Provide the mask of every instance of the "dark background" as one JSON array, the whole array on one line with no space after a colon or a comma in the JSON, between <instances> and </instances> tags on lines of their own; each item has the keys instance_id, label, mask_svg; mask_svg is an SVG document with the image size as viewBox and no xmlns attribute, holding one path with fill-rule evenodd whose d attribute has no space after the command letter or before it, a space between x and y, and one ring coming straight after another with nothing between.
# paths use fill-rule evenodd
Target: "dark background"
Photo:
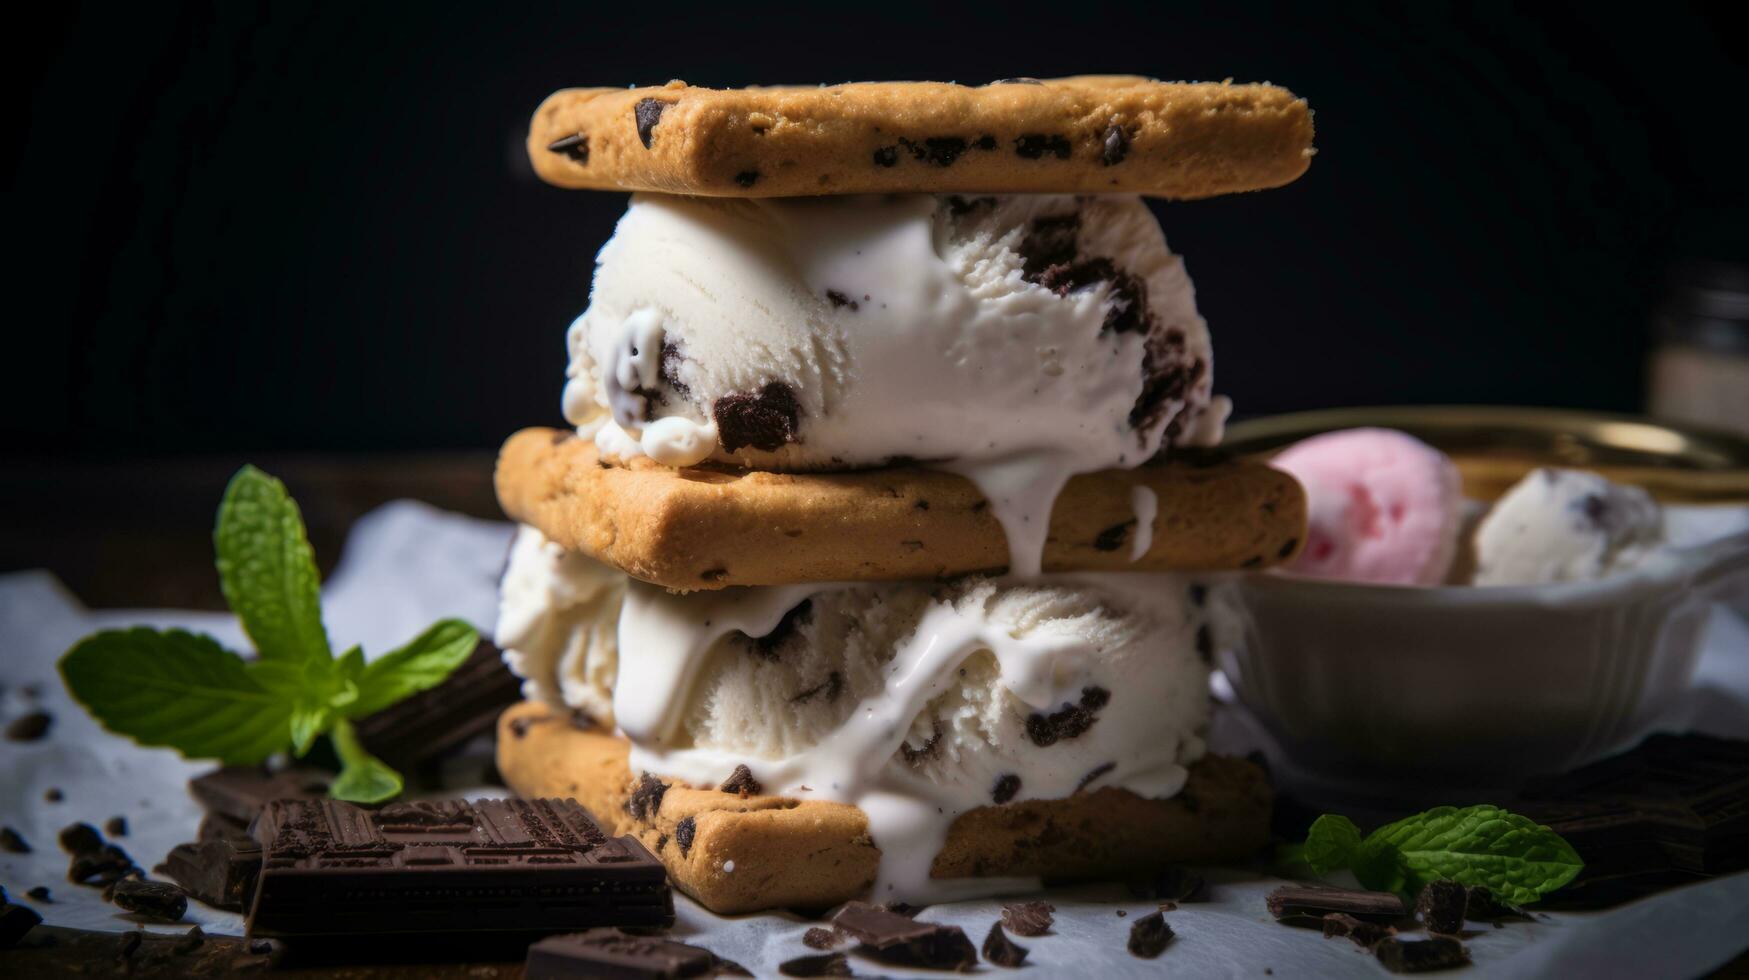
<instances>
[{"instance_id":1,"label":"dark background","mask_svg":"<svg viewBox=\"0 0 1749 980\"><path fill-rule=\"evenodd\" d=\"M1641 406L1649 321L1676 258L1743 253L1749 45L1721 6L1413 6L1412 10L1351 6L1012 4L980 8L881 2L784 10L727 4L407 5L257 3L73 6L9 26L6 91L19 148L6 161L9 296L3 424L8 457L119 457L295 451L490 449L517 426L558 422L565 325L585 305L591 261L624 204L621 195L560 191L534 181L520 149L527 116L549 90L577 84L807 82L901 77L961 80L1099 72L1276 81L1307 97L1316 111L1319 153L1306 177L1281 191L1158 207L1170 241L1187 259L1218 346L1218 384L1246 415L1342 404L1473 401L1632 409Z\"/></svg>"}]
</instances>

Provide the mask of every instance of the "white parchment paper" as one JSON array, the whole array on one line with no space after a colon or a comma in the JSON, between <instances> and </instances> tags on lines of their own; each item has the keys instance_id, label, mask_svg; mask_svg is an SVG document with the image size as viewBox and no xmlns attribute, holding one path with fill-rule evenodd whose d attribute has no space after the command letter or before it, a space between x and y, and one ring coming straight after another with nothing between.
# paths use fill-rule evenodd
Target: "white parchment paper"
<instances>
[{"instance_id":1,"label":"white parchment paper","mask_svg":"<svg viewBox=\"0 0 1749 980\"><path fill-rule=\"evenodd\" d=\"M162 611L90 612L46 572L22 572L0 578L0 725L39 706L55 717L49 737L28 744L0 740L0 824L18 829L34 849L30 854L0 853L0 880L14 901L30 904L52 925L119 931L143 927L100 899L98 891L66 882L67 858L56 845L57 830L78 819L100 827L112 815L126 816L130 835L115 840L148 870L177 843L192 838L201 811L185 793L186 780L207 767L106 734L64 693L53 664L76 640L96 629L138 624L182 627L211 633L233 648L244 648L236 622L228 615ZM1264 909L1264 895L1281 882L1237 870L1209 874L1213 901L1182 906L1166 916L1178 937L1158 961L1137 960L1124 949L1131 921L1154 908L1112 885L1057 889L1044 896L1057 907L1056 926L1049 936L1014 939L1031 951L1027 963L1032 975L1252 977L1385 976L1377 961L1350 942L1275 924ZM325 586L324 615L338 650L359 642L370 655L391 649L440 616L459 615L489 632L495 617L495 588L512 530L509 525L471 520L407 501L381 507L356 524L340 567ZM1723 963L1749 945L1749 872L1677 890L1601 913L1557 913L1498 929L1483 927L1465 941L1476 966L1459 975L1509 978L1694 976ZM1680 715L1694 730L1749 738L1749 623L1722 607L1715 612L1689 704ZM763 976L775 975L779 962L810 953L799 937L812 924L787 913L721 918L678 896L677 938L705 946ZM999 899L931 906L921 918L959 925L978 944L1000 913ZM241 917L192 904L185 924L143 926L153 931L179 932L196 922L213 934L242 934ZM857 973L905 976L907 972L852 957ZM30 901L24 893L37 884L51 888L52 903ZM65 795L59 804L44 800L51 786ZM150 574L150 556L142 556L140 574ZM466 795L492 795L486 786Z\"/></svg>"}]
</instances>

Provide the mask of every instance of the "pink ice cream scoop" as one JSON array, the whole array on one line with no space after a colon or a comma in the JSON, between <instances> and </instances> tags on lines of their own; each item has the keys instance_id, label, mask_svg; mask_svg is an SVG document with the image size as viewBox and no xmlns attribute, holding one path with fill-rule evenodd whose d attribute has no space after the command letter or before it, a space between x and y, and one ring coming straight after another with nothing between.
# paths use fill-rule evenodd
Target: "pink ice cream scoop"
<instances>
[{"instance_id":1,"label":"pink ice cream scoop","mask_svg":"<svg viewBox=\"0 0 1749 980\"><path fill-rule=\"evenodd\" d=\"M1455 466L1442 452L1404 433L1386 429L1364 428L1322 434L1295 444L1274 457L1273 465L1294 475L1305 487L1309 506L1307 543L1289 570L1305 576L1371 583L1411 585L1435 585L1444 579L1455 556L1462 504L1461 481Z\"/></svg>"}]
</instances>

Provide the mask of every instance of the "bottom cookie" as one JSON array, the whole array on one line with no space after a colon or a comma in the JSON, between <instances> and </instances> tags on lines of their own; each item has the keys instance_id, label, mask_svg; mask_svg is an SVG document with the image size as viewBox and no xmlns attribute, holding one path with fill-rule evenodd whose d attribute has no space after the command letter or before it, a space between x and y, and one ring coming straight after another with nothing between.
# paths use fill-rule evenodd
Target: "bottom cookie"
<instances>
[{"instance_id":1,"label":"bottom cookie","mask_svg":"<svg viewBox=\"0 0 1749 980\"><path fill-rule=\"evenodd\" d=\"M633 834L664 862L675 885L714 912L729 914L776 908L822 908L865 895L875 880L881 857L862 811L849 804L688 787L628 768L629 742L607 730L578 728L571 715L530 701L508 709L499 721L498 766L509 786L524 797L574 797L612 834ZM931 868L932 879L980 877L1131 878L1171 864L1217 863L1247 858L1267 843L1272 795L1264 772L1250 761L1210 756L1191 766L1184 790L1168 800L1148 800L1122 789L1104 788L1056 800L1033 800L974 809L957 818Z\"/></svg>"}]
</instances>

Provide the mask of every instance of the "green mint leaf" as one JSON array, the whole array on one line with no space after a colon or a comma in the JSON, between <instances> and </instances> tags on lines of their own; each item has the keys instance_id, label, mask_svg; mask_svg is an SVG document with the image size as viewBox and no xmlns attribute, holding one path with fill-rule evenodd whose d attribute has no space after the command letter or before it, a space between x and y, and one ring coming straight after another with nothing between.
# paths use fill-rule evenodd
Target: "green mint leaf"
<instances>
[{"instance_id":1,"label":"green mint leaf","mask_svg":"<svg viewBox=\"0 0 1749 980\"><path fill-rule=\"evenodd\" d=\"M342 717L334 723L332 737L336 752L342 762L342 772L328 790L332 798L358 803L376 803L386 801L400 794L404 785L399 774L363 749L350 722Z\"/></svg>"},{"instance_id":2,"label":"green mint leaf","mask_svg":"<svg viewBox=\"0 0 1749 980\"><path fill-rule=\"evenodd\" d=\"M343 654L335 663L334 682L328 702L329 706L342 713L358 699L360 693L358 683L365 667L362 647L355 645Z\"/></svg>"},{"instance_id":3,"label":"green mint leaf","mask_svg":"<svg viewBox=\"0 0 1749 980\"><path fill-rule=\"evenodd\" d=\"M318 573L299 509L279 481L252 466L245 466L232 479L222 500L214 535L222 592L263 659L291 661L328 660L332 655L321 617Z\"/></svg>"},{"instance_id":4,"label":"green mint leaf","mask_svg":"<svg viewBox=\"0 0 1749 980\"><path fill-rule=\"evenodd\" d=\"M1317 818L1309 829L1307 839L1299 856L1317 875L1321 876L1352 866L1357 858L1362 838L1359 828L1347 817L1331 814L1326 814Z\"/></svg>"},{"instance_id":5,"label":"green mint leaf","mask_svg":"<svg viewBox=\"0 0 1749 980\"><path fill-rule=\"evenodd\" d=\"M357 677L358 696L344 710L346 717L363 717L413 694L433 687L440 683L469 657L479 642L477 630L461 620L451 619L438 622L404 646L365 665Z\"/></svg>"},{"instance_id":6,"label":"green mint leaf","mask_svg":"<svg viewBox=\"0 0 1749 980\"><path fill-rule=\"evenodd\" d=\"M103 631L81 640L60 660L59 669L69 691L105 728L147 746L175 748L188 758L210 758L236 765L256 764L285 749L289 741L290 705L279 695L260 684L239 656L226 650L210 637L177 630L161 632L146 628Z\"/></svg>"},{"instance_id":7,"label":"green mint leaf","mask_svg":"<svg viewBox=\"0 0 1749 980\"><path fill-rule=\"evenodd\" d=\"M326 704L301 701L294 705L289 719L292 753L300 758L306 755L317 737L328 728L333 719L332 709Z\"/></svg>"},{"instance_id":8,"label":"green mint leaf","mask_svg":"<svg viewBox=\"0 0 1749 980\"><path fill-rule=\"evenodd\" d=\"M1439 807L1375 830L1362 844L1381 866L1384 855L1393 853L1400 886L1390 889L1412 895L1431 880L1443 879L1487 887L1502 901L1521 905L1535 902L1541 895L1564 886L1578 874L1584 864L1572 847L1555 832L1521 816L1487 804L1463 808ZM1363 879L1369 887L1379 887Z\"/></svg>"}]
</instances>

